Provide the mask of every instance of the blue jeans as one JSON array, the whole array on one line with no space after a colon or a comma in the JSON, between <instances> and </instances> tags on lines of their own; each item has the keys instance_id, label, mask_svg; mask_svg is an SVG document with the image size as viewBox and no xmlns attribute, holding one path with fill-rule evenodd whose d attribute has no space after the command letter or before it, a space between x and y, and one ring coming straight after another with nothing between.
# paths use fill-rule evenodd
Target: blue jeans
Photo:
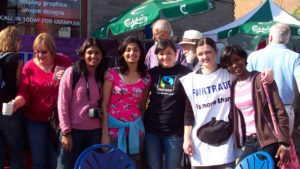
<instances>
[{"instance_id":1,"label":"blue jeans","mask_svg":"<svg viewBox=\"0 0 300 169\"><path fill-rule=\"evenodd\" d=\"M163 152L165 155L165 161L166 169L173 169L180 168L180 164L182 159L183 151L183 147L182 149L183 143L183 138L181 137L173 137L159 136L149 133L146 132L145 141L145 146L146 156L149 168L150 169L162 169L162 164Z\"/></svg>"},{"instance_id":2,"label":"blue jeans","mask_svg":"<svg viewBox=\"0 0 300 169\"><path fill-rule=\"evenodd\" d=\"M5 158L5 154L6 146L7 146L9 154L9 159L10 169L22 169L23 167L24 156L23 155L23 144L24 146L23 130L22 115L20 111L15 111L12 116L3 116L1 111L0 120L0 168L2 169L4 168Z\"/></svg>"},{"instance_id":3,"label":"blue jeans","mask_svg":"<svg viewBox=\"0 0 300 169\"><path fill-rule=\"evenodd\" d=\"M71 134L72 139L73 143L73 147L71 152L66 152L59 144L60 153L57 162L57 169L73 169L77 159L81 152L85 150L87 148L93 145L102 143L101 142L102 132L101 128L97 129L91 130L82 130L72 129ZM60 142L62 138L62 135L60 135Z\"/></svg>"},{"instance_id":4,"label":"blue jeans","mask_svg":"<svg viewBox=\"0 0 300 169\"><path fill-rule=\"evenodd\" d=\"M257 136L247 136L246 138L245 145L245 149L242 154L240 158L240 161L249 155L255 152L259 151L263 151L269 153L273 159L274 163L274 169L278 169L277 164L279 160L279 158L276 159L275 156L277 152L279 146L278 143L274 143L264 147L263 148L261 147L258 139Z\"/></svg>"},{"instance_id":5,"label":"blue jeans","mask_svg":"<svg viewBox=\"0 0 300 169\"><path fill-rule=\"evenodd\" d=\"M143 169L144 165L143 167L143 159L144 161L143 156L144 154L142 153L143 147L144 136L139 136L139 140L140 152L137 154L131 154L127 153L128 155L131 159L135 165L136 167L136 169ZM110 144L113 146L118 147L118 137L110 137ZM127 141L127 145L128 147L128 143ZM128 137L127 140L128 142ZM127 151L128 153L128 150Z\"/></svg>"},{"instance_id":6,"label":"blue jeans","mask_svg":"<svg viewBox=\"0 0 300 169\"><path fill-rule=\"evenodd\" d=\"M25 124L27 131L28 139L31 151L32 159L33 163L32 164L33 169L52 169L56 168L57 158L57 154L54 149L53 145L50 140L50 134L49 132L50 124L46 122L41 122L25 118Z\"/></svg>"}]
</instances>

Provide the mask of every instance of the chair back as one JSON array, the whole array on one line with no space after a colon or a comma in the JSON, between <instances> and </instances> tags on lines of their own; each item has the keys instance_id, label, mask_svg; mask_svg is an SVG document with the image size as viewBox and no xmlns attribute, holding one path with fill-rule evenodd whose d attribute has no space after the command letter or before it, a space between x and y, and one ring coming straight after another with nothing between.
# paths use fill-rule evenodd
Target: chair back
<instances>
[{"instance_id":1,"label":"chair back","mask_svg":"<svg viewBox=\"0 0 300 169\"><path fill-rule=\"evenodd\" d=\"M78 158L75 164L75 165L74 169L136 169L135 165L134 164L128 155L121 150L116 147L110 145L102 144L98 144L90 147L83 151ZM103 151L103 148L107 148L110 149L106 152Z\"/></svg>"},{"instance_id":2,"label":"chair back","mask_svg":"<svg viewBox=\"0 0 300 169\"><path fill-rule=\"evenodd\" d=\"M261 151L260 151L253 153L246 157L236 165L235 169L273 169L274 167L274 163L272 158L268 153Z\"/></svg>"}]
</instances>

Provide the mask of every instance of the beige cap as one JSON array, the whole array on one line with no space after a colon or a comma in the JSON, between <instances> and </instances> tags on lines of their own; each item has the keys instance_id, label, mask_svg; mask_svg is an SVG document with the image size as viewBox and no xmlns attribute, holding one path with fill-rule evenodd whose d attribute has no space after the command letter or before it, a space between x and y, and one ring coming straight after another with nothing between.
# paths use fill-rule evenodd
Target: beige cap
<instances>
[{"instance_id":1,"label":"beige cap","mask_svg":"<svg viewBox=\"0 0 300 169\"><path fill-rule=\"evenodd\" d=\"M197 40L199 40L202 36L201 32L200 32L196 30L188 30L184 32L183 38L181 42L179 43L180 45L183 44L191 44L195 45Z\"/></svg>"}]
</instances>

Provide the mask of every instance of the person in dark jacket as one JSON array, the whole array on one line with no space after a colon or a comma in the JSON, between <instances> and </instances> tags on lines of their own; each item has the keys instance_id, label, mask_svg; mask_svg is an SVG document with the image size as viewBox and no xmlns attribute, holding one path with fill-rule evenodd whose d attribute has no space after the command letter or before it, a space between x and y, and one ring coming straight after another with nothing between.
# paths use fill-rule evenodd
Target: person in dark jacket
<instances>
[{"instance_id":1,"label":"person in dark jacket","mask_svg":"<svg viewBox=\"0 0 300 169\"><path fill-rule=\"evenodd\" d=\"M21 72L23 66L23 62L22 57L17 54L20 48L21 40L21 35L16 27L9 26L0 32L0 56L4 56L0 61L1 72L2 79L5 84L0 90L0 99L1 111L2 109L2 104L8 102L12 99L17 95ZM9 163L11 169L22 169L23 167L24 156L23 155L23 130L22 115L21 111L17 110L10 116L0 114L0 168L4 168L5 160L5 151L7 147L9 153L10 159Z\"/></svg>"},{"instance_id":2,"label":"person in dark jacket","mask_svg":"<svg viewBox=\"0 0 300 169\"><path fill-rule=\"evenodd\" d=\"M278 91L275 81L272 83L267 85L267 89L269 94L278 125L278 137L276 136L272 121L270 112L267 101L266 95L264 91L263 84L261 81L262 76L258 71L248 72L246 68L247 53L238 45L231 45L223 48L221 55L221 65L237 76L237 80L234 81L231 87L231 110L233 113L234 137L236 149L244 145L245 149L240 157L240 160L257 151L264 151L268 153L272 156L274 163L278 167L290 160L288 148L290 143L289 126L289 121L287 113L281 100Z\"/></svg>"}]
</instances>

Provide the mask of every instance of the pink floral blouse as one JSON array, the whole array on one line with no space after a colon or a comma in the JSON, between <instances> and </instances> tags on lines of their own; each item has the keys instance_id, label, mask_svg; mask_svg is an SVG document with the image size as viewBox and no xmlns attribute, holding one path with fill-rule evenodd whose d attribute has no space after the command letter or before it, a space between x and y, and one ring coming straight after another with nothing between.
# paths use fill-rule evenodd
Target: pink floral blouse
<instances>
[{"instance_id":1,"label":"pink floral blouse","mask_svg":"<svg viewBox=\"0 0 300 169\"><path fill-rule=\"evenodd\" d=\"M149 87L151 83L151 78L149 74L142 78L134 84L130 84L124 81L118 67L109 70L109 76L105 78L113 84L112 91L108 108L108 113L113 117L118 120L126 122L132 122L136 120L141 114L140 109L140 105L141 101L145 88ZM109 128L109 135L112 137L118 137L118 128ZM126 133L128 136L128 129L126 129ZM144 135L143 134L140 130L140 135Z\"/></svg>"}]
</instances>

